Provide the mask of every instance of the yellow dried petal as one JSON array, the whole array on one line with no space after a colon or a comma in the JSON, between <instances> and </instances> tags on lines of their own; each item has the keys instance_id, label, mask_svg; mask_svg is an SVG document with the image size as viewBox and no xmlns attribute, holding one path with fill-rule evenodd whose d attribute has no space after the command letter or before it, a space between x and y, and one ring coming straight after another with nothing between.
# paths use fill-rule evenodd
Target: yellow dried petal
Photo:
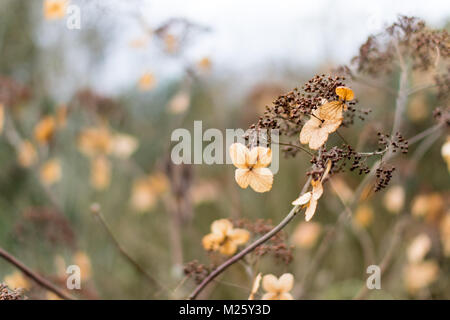
<instances>
[{"instance_id":1,"label":"yellow dried petal","mask_svg":"<svg viewBox=\"0 0 450 320\"><path fill-rule=\"evenodd\" d=\"M43 6L43 10L44 16L46 20L50 20L63 19L66 14L67 7L68 5L68 1L66 0L44 0Z\"/></svg>"},{"instance_id":2,"label":"yellow dried petal","mask_svg":"<svg viewBox=\"0 0 450 320\"><path fill-rule=\"evenodd\" d=\"M60 163L58 159L51 159L46 162L41 166L40 171L40 178L42 183L46 185L51 185L57 182L61 179L62 174L61 167Z\"/></svg>"},{"instance_id":3,"label":"yellow dried petal","mask_svg":"<svg viewBox=\"0 0 450 320\"><path fill-rule=\"evenodd\" d=\"M254 169L250 171L250 187L255 191L261 193L270 191L272 187L273 181L273 174L270 169L266 168L254 168Z\"/></svg>"},{"instance_id":4,"label":"yellow dried petal","mask_svg":"<svg viewBox=\"0 0 450 320\"><path fill-rule=\"evenodd\" d=\"M354 94L353 90L347 87L344 86L340 86L336 88L336 93L342 100L346 101L350 101L354 99Z\"/></svg>"},{"instance_id":5,"label":"yellow dried petal","mask_svg":"<svg viewBox=\"0 0 450 320\"><path fill-rule=\"evenodd\" d=\"M30 141L26 140L20 144L18 151L18 163L23 167L29 167L36 163L37 159L37 153L33 145Z\"/></svg>"},{"instance_id":6,"label":"yellow dried petal","mask_svg":"<svg viewBox=\"0 0 450 320\"><path fill-rule=\"evenodd\" d=\"M34 136L37 142L41 144L45 144L48 143L53 136L54 132L55 132L56 124L55 118L52 116L47 116L43 118L42 118L35 127L34 130Z\"/></svg>"}]
</instances>

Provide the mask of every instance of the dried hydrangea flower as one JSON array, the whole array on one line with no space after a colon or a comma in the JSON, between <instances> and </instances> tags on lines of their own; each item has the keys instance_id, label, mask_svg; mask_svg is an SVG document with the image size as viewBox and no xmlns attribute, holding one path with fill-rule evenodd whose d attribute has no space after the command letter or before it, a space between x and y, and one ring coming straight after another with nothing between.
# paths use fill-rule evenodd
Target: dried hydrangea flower
<instances>
[{"instance_id":1,"label":"dried hydrangea flower","mask_svg":"<svg viewBox=\"0 0 450 320\"><path fill-rule=\"evenodd\" d=\"M65 16L67 8L68 2L67 0L45 0L43 6L43 10L45 19L48 20L62 19Z\"/></svg>"},{"instance_id":2,"label":"dried hydrangea flower","mask_svg":"<svg viewBox=\"0 0 450 320\"><path fill-rule=\"evenodd\" d=\"M151 73L150 72L146 72L140 77L138 85L140 91L148 91L154 88L156 84L156 80L155 76Z\"/></svg>"},{"instance_id":3,"label":"dried hydrangea flower","mask_svg":"<svg viewBox=\"0 0 450 320\"><path fill-rule=\"evenodd\" d=\"M219 251L221 253L225 255L230 255L234 254L237 250L237 246L244 244L248 241L250 237L250 233L245 229L233 228L233 224L229 220L225 219L221 219L213 222L211 226L211 233L203 237L202 241L203 247L207 250Z\"/></svg>"},{"instance_id":4,"label":"dried hydrangea flower","mask_svg":"<svg viewBox=\"0 0 450 320\"><path fill-rule=\"evenodd\" d=\"M54 117L52 116L47 116L43 118L37 123L37 124L34 129L34 137L35 139L38 143L43 145L48 143L52 138L54 134L56 127L56 122Z\"/></svg>"},{"instance_id":5,"label":"dried hydrangea flower","mask_svg":"<svg viewBox=\"0 0 450 320\"><path fill-rule=\"evenodd\" d=\"M45 185L52 185L60 180L62 175L61 165L58 159L50 159L41 166L40 171L40 176L41 182Z\"/></svg>"},{"instance_id":6,"label":"dried hydrangea flower","mask_svg":"<svg viewBox=\"0 0 450 320\"><path fill-rule=\"evenodd\" d=\"M292 202L293 205L306 207L305 216L305 220L308 221L312 218L316 210L317 206L318 200L323 194L323 190L322 181L327 177L332 165L331 161L328 161L327 166L323 175L321 178L316 180L312 179L311 184L313 188L312 191L307 192L302 195Z\"/></svg>"},{"instance_id":7,"label":"dried hydrangea flower","mask_svg":"<svg viewBox=\"0 0 450 320\"><path fill-rule=\"evenodd\" d=\"M258 146L253 148L250 150L244 145L240 143L235 143L230 146L230 156L233 163L237 168L235 172L235 179L239 186L244 189L250 186L255 192L266 192L271 190L273 182L273 174L270 169L266 168L272 162L272 154L270 148L266 148Z\"/></svg>"},{"instance_id":8,"label":"dried hydrangea flower","mask_svg":"<svg viewBox=\"0 0 450 320\"><path fill-rule=\"evenodd\" d=\"M293 300L292 295L288 292L292 290L294 282L294 278L292 274L286 273L278 278L274 275L270 274L264 276L262 281L262 285L264 289L267 293L263 294L262 300Z\"/></svg>"}]
</instances>

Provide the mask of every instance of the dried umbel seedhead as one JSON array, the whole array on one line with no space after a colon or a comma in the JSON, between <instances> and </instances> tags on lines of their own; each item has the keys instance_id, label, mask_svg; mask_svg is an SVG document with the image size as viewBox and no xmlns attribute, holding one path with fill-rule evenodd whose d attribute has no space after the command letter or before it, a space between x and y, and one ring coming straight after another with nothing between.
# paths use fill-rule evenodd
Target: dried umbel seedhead
<instances>
[{"instance_id":1,"label":"dried umbel seedhead","mask_svg":"<svg viewBox=\"0 0 450 320\"><path fill-rule=\"evenodd\" d=\"M292 249L288 242L287 238L284 232L279 232L268 241L256 248L254 252L256 255L261 256L268 254L270 254L276 259L288 264L292 261L293 258ZM272 224L270 220L259 219L255 221L251 221L247 219L237 219L232 222L237 227L242 228L247 230L254 236L258 237L263 235L272 230L274 226Z\"/></svg>"},{"instance_id":2,"label":"dried umbel seedhead","mask_svg":"<svg viewBox=\"0 0 450 320\"><path fill-rule=\"evenodd\" d=\"M379 34L370 36L367 40L360 48L359 55L352 59L352 64L355 65L358 72L375 75L392 72L395 68L395 64L400 60L399 56L406 58L410 61L414 69L425 71L450 57L450 44L448 32L445 30L432 30L426 27L424 21L414 17L399 16L398 20ZM338 70L348 75L352 75L350 69L344 66Z\"/></svg>"},{"instance_id":3,"label":"dried umbel seedhead","mask_svg":"<svg viewBox=\"0 0 450 320\"><path fill-rule=\"evenodd\" d=\"M14 231L18 239L25 241L32 238L38 232L41 239L43 238L53 245L64 245L72 248L75 247L75 235L68 221L63 214L50 208L44 208L35 207L27 209L24 213L23 216L15 226Z\"/></svg>"},{"instance_id":4,"label":"dried umbel seedhead","mask_svg":"<svg viewBox=\"0 0 450 320\"><path fill-rule=\"evenodd\" d=\"M22 291L20 290L15 290L8 288L8 286L6 284L0 283L0 300L24 300L25 298Z\"/></svg>"},{"instance_id":5,"label":"dried umbel seedhead","mask_svg":"<svg viewBox=\"0 0 450 320\"><path fill-rule=\"evenodd\" d=\"M193 278L196 283L201 283L211 272L213 270L217 267L216 266L212 264L208 266L205 265L196 260L192 260L194 261L189 262L184 265L184 274L189 278Z\"/></svg>"}]
</instances>

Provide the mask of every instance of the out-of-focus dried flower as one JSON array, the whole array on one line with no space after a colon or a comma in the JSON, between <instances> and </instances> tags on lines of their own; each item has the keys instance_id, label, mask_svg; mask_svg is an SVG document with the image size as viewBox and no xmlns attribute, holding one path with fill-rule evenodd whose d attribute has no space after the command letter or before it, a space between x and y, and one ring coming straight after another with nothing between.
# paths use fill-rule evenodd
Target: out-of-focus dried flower
<instances>
[{"instance_id":1,"label":"out-of-focus dried flower","mask_svg":"<svg viewBox=\"0 0 450 320\"><path fill-rule=\"evenodd\" d=\"M165 49L167 53L173 54L177 52L179 48L179 42L176 36L172 34L166 34L164 37L164 39Z\"/></svg>"},{"instance_id":2,"label":"out-of-focus dried flower","mask_svg":"<svg viewBox=\"0 0 450 320\"><path fill-rule=\"evenodd\" d=\"M250 185L253 190L257 192L266 192L271 190L273 182L273 174L270 169L266 168L272 160L272 154L270 149L258 146L249 150L246 146L240 143L235 143L230 146L230 156L233 163L237 168L235 171L235 179L239 186L244 189Z\"/></svg>"},{"instance_id":3,"label":"out-of-focus dried flower","mask_svg":"<svg viewBox=\"0 0 450 320\"><path fill-rule=\"evenodd\" d=\"M197 65L200 70L204 72L207 72L211 70L211 66L212 64L210 58L206 57L204 57L198 61Z\"/></svg>"},{"instance_id":4,"label":"out-of-focus dried flower","mask_svg":"<svg viewBox=\"0 0 450 320\"><path fill-rule=\"evenodd\" d=\"M441 154L443 158L447 165L449 173L450 173L450 136L447 136L447 141L442 145L441 150Z\"/></svg>"},{"instance_id":5,"label":"out-of-focus dried flower","mask_svg":"<svg viewBox=\"0 0 450 320\"><path fill-rule=\"evenodd\" d=\"M218 198L220 192L220 188L217 183L211 180L202 180L195 184L194 184L191 190L191 194L193 202L196 204L212 201Z\"/></svg>"},{"instance_id":6,"label":"out-of-focus dried flower","mask_svg":"<svg viewBox=\"0 0 450 320\"><path fill-rule=\"evenodd\" d=\"M444 208L444 200L439 193L435 192L435 193L426 194L422 194L415 197L412 202L412 208L411 210L413 215L417 217L425 217L427 221L435 221L438 219Z\"/></svg>"},{"instance_id":7,"label":"out-of-focus dried flower","mask_svg":"<svg viewBox=\"0 0 450 320\"><path fill-rule=\"evenodd\" d=\"M62 300L62 298L57 295L53 292L49 291L47 291L45 295L46 300Z\"/></svg>"},{"instance_id":8,"label":"out-of-focus dried flower","mask_svg":"<svg viewBox=\"0 0 450 320\"><path fill-rule=\"evenodd\" d=\"M221 219L213 222L211 226L211 233L203 237L202 241L203 247L207 250L218 251L225 255L230 255L234 254L237 250L239 245L245 244L250 238L250 233L246 230L232 227L233 225L230 220L225 219Z\"/></svg>"},{"instance_id":9,"label":"out-of-focus dried flower","mask_svg":"<svg viewBox=\"0 0 450 320\"><path fill-rule=\"evenodd\" d=\"M106 155L111 153L114 147L113 138L111 134L107 128L102 126L103 127L95 127L83 129L78 137L78 141L77 142L80 152L89 157L93 157L99 155Z\"/></svg>"},{"instance_id":10,"label":"out-of-focus dried flower","mask_svg":"<svg viewBox=\"0 0 450 320\"><path fill-rule=\"evenodd\" d=\"M44 0L43 6L43 10L44 16L46 20L50 20L63 19L66 14L67 7L68 5L68 1L66 0Z\"/></svg>"},{"instance_id":11,"label":"out-of-focus dried flower","mask_svg":"<svg viewBox=\"0 0 450 320\"><path fill-rule=\"evenodd\" d=\"M390 213L397 214L403 209L405 200L405 192L403 187L399 185L397 185L389 188L384 197L384 199L383 203L385 207Z\"/></svg>"},{"instance_id":12,"label":"out-of-focus dried flower","mask_svg":"<svg viewBox=\"0 0 450 320\"><path fill-rule=\"evenodd\" d=\"M295 229L292 237L292 241L294 245L301 248L308 249L312 248L316 243L322 231L322 227L319 223L315 222L300 222Z\"/></svg>"},{"instance_id":13,"label":"out-of-focus dried flower","mask_svg":"<svg viewBox=\"0 0 450 320\"><path fill-rule=\"evenodd\" d=\"M409 264L405 267L404 272L404 280L406 288L410 294L416 294L419 290L427 287L431 284L437 279L439 271L439 267L437 263L432 260L417 263Z\"/></svg>"},{"instance_id":14,"label":"out-of-focus dried flower","mask_svg":"<svg viewBox=\"0 0 450 320\"><path fill-rule=\"evenodd\" d=\"M12 289L22 289L27 290L31 288L31 284L29 280L24 276L22 272L16 271L12 272L14 273L5 276L4 281L7 286Z\"/></svg>"},{"instance_id":15,"label":"out-of-focus dried flower","mask_svg":"<svg viewBox=\"0 0 450 320\"><path fill-rule=\"evenodd\" d=\"M181 90L169 101L168 105L168 109L170 113L175 114L179 114L183 113L189 108L190 102L190 96L189 92L185 90Z\"/></svg>"},{"instance_id":16,"label":"out-of-focus dried flower","mask_svg":"<svg viewBox=\"0 0 450 320\"><path fill-rule=\"evenodd\" d=\"M430 113L427 106L426 96L423 94L417 94L411 101L408 107L407 114L409 119L413 122L419 123L424 121L428 117Z\"/></svg>"},{"instance_id":17,"label":"out-of-focus dried flower","mask_svg":"<svg viewBox=\"0 0 450 320\"><path fill-rule=\"evenodd\" d=\"M294 279L293 275L289 273L286 273L278 278L271 274L265 275L262 280L263 289L267 292L263 295L262 300L294 300L290 292L292 290L294 283Z\"/></svg>"},{"instance_id":18,"label":"out-of-focus dried flower","mask_svg":"<svg viewBox=\"0 0 450 320\"><path fill-rule=\"evenodd\" d=\"M133 209L141 213L149 210L153 208L156 203L157 197L155 192L147 177L138 179L133 183L130 202Z\"/></svg>"},{"instance_id":19,"label":"out-of-focus dried flower","mask_svg":"<svg viewBox=\"0 0 450 320\"><path fill-rule=\"evenodd\" d=\"M132 39L129 43L130 48L139 49L145 48L149 45L151 38L149 34L146 34L146 35L136 38Z\"/></svg>"},{"instance_id":20,"label":"out-of-focus dried flower","mask_svg":"<svg viewBox=\"0 0 450 320\"><path fill-rule=\"evenodd\" d=\"M150 72L146 72L140 77L139 81L138 86L141 91L148 91L152 89L156 86L156 80L155 76L151 73Z\"/></svg>"},{"instance_id":21,"label":"out-of-focus dried flower","mask_svg":"<svg viewBox=\"0 0 450 320\"><path fill-rule=\"evenodd\" d=\"M43 145L49 143L53 136L56 128L56 122L54 117L52 116L46 116L40 120L37 124L34 129L34 136L37 142Z\"/></svg>"},{"instance_id":22,"label":"out-of-focus dried flower","mask_svg":"<svg viewBox=\"0 0 450 320\"><path fill-rule=\"evenodd\" d=\"M130 135L126 134L115 134L113 137L113 142L112 140L113 145L112 150L113 155L117 157L122 159L126 159L130 157L137 149L139 147L139 143L137 139L134 137Z\"/></svg>"},{"instance_id":23,"label":"out-of-focus dried flower","mask_svg":"<svg viewBox=\"0 0 450 320\"><path fill-rule=\"evenodd\" d=\"M440 222L440 227L439 225L440 231L440 235L444 254L446 257L450 257L450 212L447 212Z\"/></svg>"},{"instance_id":24,"label":"out-of-focus dried flower","mask_svg":"<svg viewBox=\"0 0 450 320\"><path fill-rule=\"evenodd\" d=\"M110 162L106 156L97 156L91 160L90 177L90 181L92 186L97 190L103 190L110 185L111 175L111 166Z\"/></svg>"},{"instance_id":25,"label":"out-of-focus dried flower","mask_svg":"<svg viewBox=\"0 0 450 320\"><path fill-rule=\"evenodd\" d=\"M417 263L423 261L424 258L431 248L432 242L431 244L431 240L427 234L423 233L415 237L407 249L407 257L409 262L412 263Z\"/></svg>"},{"instance_id":26,"label":"out-of-focus dried flower","mask_svg":"<svg viewBox=\"0 0 450 320\"><path fill-rule=\"evenodd\" d=\"M62 104L57 108L56 113L56 123L58 128L61 129L65 127L66 126L68 111L68 107L64 104Z\"/></svg>"},{"instance_id":27,"label":"out-of-focus dried flower","mask_svg":"<svg viewBox=\"0 0 450 320\"><path fill-rule=\"evenodd\" d=\"M374 217L374 213L373 209L370 205L366 204L364 204L357 207L353 220L357 226L364 228L366 228L372 224Z\"/></svg>"},{"instance_id":28,"label":"out-of-focus dried flower","mask_svg":"<svg viewBox=\"0 0 450 320\"><path fill-rule=\"evenodd\" d=\"M36 150L31 142L27 140L24 140L20 145L18 151L17 159L19 164L23 167L29 167L36 163L37 159L37 154Z\"/></svg>"},{"instance_id":29,"label":"out-of-focus dried flower","mask_svg":"<svg viewBox=\"0 0 450 320\"><path fill-rule=\"evenodd\" d=\"M41 166L40 171L40 179L43 184L48 185L52 185L60 180L62 175L61 165L59 160L55 158L54 158L47 161Z\"/></svg>"},{"instance_id":30,"label":"out-of-focus dried flower","mask_svg":"<svg viewBox=\"0 0 450 320\"><path fill-rule=\"evenodd\" d=\"M82 281L86 281L91 278L92 271L91 262L89 257L85 252L81 251L77 251L74 255L73 260L74 264L80 267L81 273L81 279Z\"/></svg>"}]
</instances>

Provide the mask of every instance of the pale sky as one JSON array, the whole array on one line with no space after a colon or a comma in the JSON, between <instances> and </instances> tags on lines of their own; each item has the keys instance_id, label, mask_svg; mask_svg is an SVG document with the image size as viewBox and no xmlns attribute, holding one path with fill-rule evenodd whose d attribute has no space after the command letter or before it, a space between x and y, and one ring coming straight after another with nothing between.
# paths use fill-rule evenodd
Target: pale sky
<instances>
[{"instance_id":1,"label":"pale sky","mask_svg":"<svg viewBox=\"0 0 450 320\"><path fill-rule=\"evenodd\" d=\"M154 48L141 53L129 48L126 43L142 34L134 16L138 11L152 27L171 17L183 17L197 23L211 28L211 32L198 37L184 54L184 61L195 61L206 55L212 60L214 75L229 75L240 76L252 74L260 77L268 67L276 70L278 66L287 66L313 68L326 62L337 63L347 63L370 33L377 33L384 25L392 23L399 14L420 16L433 26L441 27L450 17L450 0L396 0L372 1L344 0L337 1L325 0L302 1L286 0L123 0L98 1L95 5L83 0L72 0L80 3L82 15L95 15L101 12L101 17L107 17L117 22L117 32L114 45L108 51L102 71L90 77L90 82L102 91L113 92L129 87L144 70L152 71L162 80L168 77L174 77L180 73L182 62L167 58Z\"/></svg>"}]
</instances>

